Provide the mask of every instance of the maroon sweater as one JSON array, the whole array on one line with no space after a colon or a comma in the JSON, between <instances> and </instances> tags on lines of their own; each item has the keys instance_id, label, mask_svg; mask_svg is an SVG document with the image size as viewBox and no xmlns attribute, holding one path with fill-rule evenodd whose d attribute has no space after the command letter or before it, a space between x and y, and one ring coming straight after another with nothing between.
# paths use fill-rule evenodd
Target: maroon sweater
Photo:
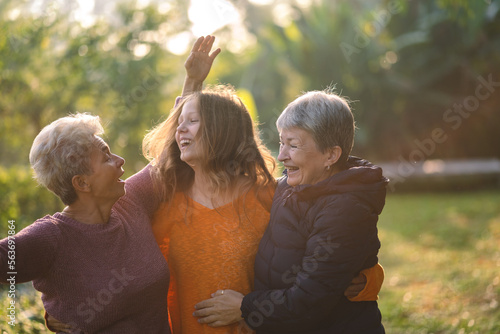
<instances>
[{"instance_id":1,"label":"maroon sweater","mask_svg":"<svg viewBox=\"0 0 500 334\"><path fill-rule=\"evenodd\" d=\"M153 193L152 183L148 167L126 180L126 195L119 199L112 209L108 224L90 225L84 224L57 213L52 216L45 216L15 235L15 275L6 275L13 270L8 267L8 240L4 239L0 241L0 282L10 284L9 278L14 276L16 283L32 281L35 289L41 292L44 306L47 312L58 320L73 325L86 333L170 333L167 312L167 297L169 281L169 273L167 264L156 243L150 227L150 218L158 206L159 200Z\"/></svg>"}]
</instances>

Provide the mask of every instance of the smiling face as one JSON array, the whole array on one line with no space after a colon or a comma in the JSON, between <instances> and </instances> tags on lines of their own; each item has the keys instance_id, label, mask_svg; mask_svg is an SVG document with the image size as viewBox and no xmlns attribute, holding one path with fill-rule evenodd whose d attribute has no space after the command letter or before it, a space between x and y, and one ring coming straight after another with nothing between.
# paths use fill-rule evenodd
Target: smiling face
<instances>
[{"instance_id":1,"label":"smiling face","mask_svg":"<svg viewBox=\"0 0 500 334\"><path fill-rule=\"evenodd\" d=\"M125 194L125 181L120 179L124 172L122 167L126 161L123 158L111 153L109 147L103 139L95 135L95 147L92 152L90 166L91 166L92 174L87 176L86 179L89 184L91 193L99 202L115 201Z\"/></svg>"},{"instance_id":2,"label":"smiling face","mask_svg":"<svg viewBox=\"0 0 500 334\"><path fill-rule=\"evenodd\" d=\"M196 165L201 157L201 146L200 137L198 133L200 126L201 118L199 110L199 102L195 99L191 99L185 103L179 116L178 121L178 125L175 137L176 141L181 153L180 159L192 166Z\"/></svg>"},{"instance_id":3,"label":"smiling face","mask_svg":"<svg viewBox=\"0 0 500 334\"><path fill-rule=\"evenodd\" d=\"M287 171L288 178L287 183L292 186L307 184L315 184L325 179L331 175L332 171L326 168L331 165L331 152L322 153L318 148L311 134L304 130L299 128L294 127L289 129L284 129L280 131L280 152L277 159L282 162Z\"/></svg>"}]
</instances>

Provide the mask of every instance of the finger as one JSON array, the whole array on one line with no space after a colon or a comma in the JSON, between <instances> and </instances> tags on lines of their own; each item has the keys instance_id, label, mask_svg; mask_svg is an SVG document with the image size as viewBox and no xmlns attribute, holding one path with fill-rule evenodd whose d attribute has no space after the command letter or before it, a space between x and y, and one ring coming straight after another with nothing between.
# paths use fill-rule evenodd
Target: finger
<instances>
[{"instance_id":1,"label":"finger","mask_svg":"<svg viewBox=\"0 0 500 334\"><path fill-rule=\"evenodd\" d=\"M207 324L211 327L219 327L228 325L228 324L222 321L217 320L217 321Z\"/></svg>"},{"instance_id":2,"label":"finger","mask_svg":"<svg viewBox=\"0 0 500 334\"><path fill-rule=\"evenodd\" d=\"M364 284L356 284L358 285L354 285L350 286L345 290L344 295L348 297L353 297L358 295L360 291L362 291Z\"/></svg>"},{"instance_id":3,"label":"finger","mask_svg":"<svg viewBox=\"0 0 500 334\"><path fill-rule=\"evenodd\" d=\"M361 284L353 284L349 286L346 290L349 291L359 291L363 289L365 285L364 283L359 283Z\"/></svg>"},{"instance_id":4,"label":"finger","mask_svg":"<svg viewBox=\"0 0 500 334\"><path fill-rule=\"evenodd\" d=\"M191 66L195 58L195 54L192 52L191 52L186 60L184 65L185 67L186 68L192 67Z\"/></svg>"},{"instance_id":5,"label":"finger","mask_svg":"<svg viewBox=\"0 0 500 334\"><path fill-rule=\"evenodd\" d=\"M221 49L219 48L217 49L211 53L209 57L211 59L212 63L213 61L221 51Z\"/></svg>"},{"instance_id":6,"label":"finger","mask_svg":"<svg viewBox=\"0 0 500 334\"><path fill-rule=\"evenodd\" d=\"M212 299L213 298L217 296L220 296L224 294L224 290L217 290L215 293L211 294Z\"/></svg>"},{"instance_id":7,"label":"finger","mask_svg":"<svg viewBox=\"0 0 500 334\"><path fill-rule=\"evenodd\" d=\"M207 43L205 47L205 51L208 53L211 49L213 45L215 40L215 36L211 36Z\"/></svg>"},{"instance_id":8,"label":"finger","mask_svg":"<svg viewBox=\"0 0 500 334\"><path fill-rule=\"evenodd\" d=\"M214 311L213 308L202 308L204 309L196 310L197 311L193 312L193 316L198 317L205 317L213 315Z\"/></svg>"},{"instance_id":9,"label":"finger","mask_svg":"<svg viewBox=\"0 0 500 334\"><path fill-rule=\"evenodd\" d=\"M207 300L202 301L196 304L195 307L196 310L212 307L213 307L213 301L211 299L207 299Z\"/></svg>"},{"instance_id":10,"label":"finger","mask_svg":"<svg viewBox=\"0 0 500 334\"><path fill-rule=\"evenodd\" d=\"M199 48L197 51L205 52L203 51L205 51L208 44L209 44L212 37L209 35L207 35L204 39Z\"/></svg>"},{"instance_id":11,"label":"finger","mask_svg":"<svg viewBox=\"0 0 500 334\"><path fill-rule=\"evenodd\" d=\"M344 296L347 297L356 297L357 295L358 294L352 291L347 291L347 289L344 293Z\"/></svg>"},{"instance_id":12,"label":"finger","mask_svg":"<svg viewBox=\"0 0 500 334\"><path fill-rule=\"evenodd\" d=\"M197 39L197 40L194 44L191 50L191 52L197 52L200 48L200 47L204 41L206 39L202 36Z\"/></svg>"},{"instance_id":13,"label":"finger","mask_svg":"<svg viewBox=\"0 0 500 334\"><path fill-rule=\"evenodd\" d=\"M52 328L58 331L65 331L70 330L73 328L71 326L58 320L50 315L51 314L47 314L47 321Z\"/></svg>"},{"instance_id":14,"label":"finger","mask_svg":"<svg viewBox=\"0 0 500 334\"><path fill-rule=\"evenodd\" d=\"M213 323L217 321L217 319L215 315L209 315L211 316L202 317L204 318L199 318L197 321L200 323L205 324L209 324Z\"/></svg>"},{"instance_id":15,"label":"finger","mask_svg":"<svg viewBox=\"0 0 500 334\"><path fill-rule=\"evenodd\" d=\"M366 276L362 274L360 274L358 275L352 279L351 284L357 284L364 283L362 284L366 283Z\"/></svg>"}]
</instances>

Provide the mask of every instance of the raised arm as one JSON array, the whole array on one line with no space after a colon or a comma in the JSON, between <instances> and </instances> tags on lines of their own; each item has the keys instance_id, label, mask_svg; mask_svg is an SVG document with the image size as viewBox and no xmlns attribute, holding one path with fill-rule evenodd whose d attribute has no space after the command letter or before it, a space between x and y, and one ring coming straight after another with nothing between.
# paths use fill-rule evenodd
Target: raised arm
<instances>
[{"instance_id":1,"label":"raised arm","mask_svg":"<svg viewBox=\"0 0 500 334\"><path fill-rule=\"evenodd\" d=\"M203 82L209 73L214 60L221 50L219 47L211 53L210 52L216 37L209 35L205 37L201 37L195 42L189 55L185 63L186 74L182 94L183 97L202 89Z\"/></svg>"}]
</instances>

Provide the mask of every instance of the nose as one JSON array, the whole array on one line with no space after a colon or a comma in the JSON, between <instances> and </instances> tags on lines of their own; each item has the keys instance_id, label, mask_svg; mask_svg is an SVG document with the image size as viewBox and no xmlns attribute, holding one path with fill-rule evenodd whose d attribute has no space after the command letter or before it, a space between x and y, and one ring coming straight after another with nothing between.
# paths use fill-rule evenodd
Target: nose
<instances>
[{"instance_id":1,"label":"nose","mask_svg":"<svg viewBox=\"0 0 500 334\"><path fill-rule=\"evenodd\" d=\"M287 148L286 150L286 145L282 145L280 148L278 157L276 158L281 162L282 162L289 159L288 152Z\"/></svg>"},{"instance_id":2,"label":"nose","mask_svg":"<svg viewBox=\"0 0 500 334\"><path fill-rule=\"evenodd\" d=\"M177 128L177 132L182 133L180 132L185 132L186 130L186 126L185 128L184 122L183 122L179 123L179 124Z\"/></svg>"},{"instance_id":3,"label":"nose","mask_svg":"<svg viewBox=\"0 0 500 334\"><path fill-rule=\"evenodd\" d=\"M125 159L117 155L114 155L116 162L118 168L122 167L125 163Z\"/></svg>"}]
</instances>

